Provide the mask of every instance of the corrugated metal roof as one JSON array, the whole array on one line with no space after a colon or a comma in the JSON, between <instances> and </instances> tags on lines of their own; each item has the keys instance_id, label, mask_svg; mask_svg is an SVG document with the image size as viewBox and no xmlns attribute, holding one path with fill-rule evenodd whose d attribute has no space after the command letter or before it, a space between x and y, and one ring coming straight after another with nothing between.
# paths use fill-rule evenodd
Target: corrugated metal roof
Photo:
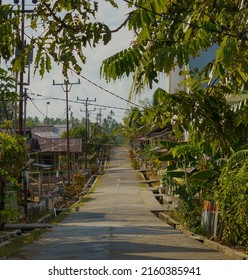
<instances>
[{"instance_id":1,"label":"corrugated metal roof","mask_svg":"<svg viewBox=\"0 0 248 280\"><path fill-rule=\"evenodd\" d=\"M46 126L36 126L32 128L31 127L32 136L34 139L38 139L38 140L40 147L40 152L66 152L67 150L67 139L65 138L61 138L62 133L66 131L66 125L50 125ZM73 138L69 139L69 148L71 153L81 153L82 151L82 139L80 138Z\"/></svg>"},{"instance_id":2,"label":"corrugated metal roof","mask_svg":"<svg viewBox=\"0 0 248 280\"><path fill-rule=\"evenodd\" d=\"M39 142L40 148L40 152L66 152L67 150L67 139L63 138L49 138L39 137L38 135L36 136ZM82 151L82 139L76 138L75 140L74 138L72 139L73 138L69 139L69 146L70 152L75 153L81 153Z\"/></svg>"},{"instance_id":3,"label":"corrugated metal roof","mask_svg":"<svg viewBox=\"0 0 248 280\"><path fill-rule=\"evenodd\" d=\"M31 133L37 135L41 137L52 138L60 138L63 133L67 131L67 126L65 125L45 125L41 126L35 126L31 128Z\"/></svg>"}]
</instances>

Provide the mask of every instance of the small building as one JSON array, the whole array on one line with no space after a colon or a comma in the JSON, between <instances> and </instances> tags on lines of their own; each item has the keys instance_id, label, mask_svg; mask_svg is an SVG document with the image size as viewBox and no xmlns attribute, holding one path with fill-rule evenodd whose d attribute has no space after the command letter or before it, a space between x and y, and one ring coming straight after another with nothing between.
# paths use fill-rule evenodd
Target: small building
<instances>
[{"instance_id":1,"label":"small building","mask_svg":"<svg viewBox=\"0 0 248 280\"><path fill-rule=\"evenodd\" d=\"M35 126L30 129L31 137L31 143L32 143L30 156L35 159L35 162L52 166L51 170L51 174L58 177L67 171L67 138L62 138L62 134L66 131L66 125L48 125L46 126ZM82 160L82 138L70 138L69 141L70 167L72 172L79 170L81 168L80 163Z\"/></svg>"},{"instance_id":2,"label":"small building","mask_svg":"<svg viewBox=\"0 0 248 280\"><path fill-rule=\"evenodd\" d=\"M141 149L142 149L148 145L152 149L156 148L161 147L160 141L165 140L169 140L170 135L170 131L169 127L166 126L162 128L155 126L147 132L142 135L138 136L135 140L136 142L136 146L138 146L140 150Z\"/></svg>"}]
</instances>

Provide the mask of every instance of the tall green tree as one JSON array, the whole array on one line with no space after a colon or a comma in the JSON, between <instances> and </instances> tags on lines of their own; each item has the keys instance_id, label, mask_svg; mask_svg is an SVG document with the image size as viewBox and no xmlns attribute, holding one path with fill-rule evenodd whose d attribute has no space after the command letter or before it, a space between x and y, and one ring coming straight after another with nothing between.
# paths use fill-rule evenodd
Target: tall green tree
<instances>
[{"instance_id":1,"label":"tall green tree","mask_svg":"<svg viewBox=\"0 0 248 280\"><path fill-rule=\"evenodd\" d=\"M29 52L35 47L36 53L34 61L35 70L39 69L40 75L43 76L45 71L50 71L52 61L62 65L63 74L67 77L68 69L72 69L78 73L82 70L82 64L86 63L85 47L94 47L99 43L107 44L111 38L111 31L107 25L96 20L96 15L98 11L98 2L86 0L68 0L70 1L59 0L53 1L41 0L34 6L33 10L26 13L21 13L21 7L16 5L0 5L0 22L1 26L0 35L1 39L0 50L0 55L4 60L8 60L17 54L13 62L13 70L19 72L23 71L23 67L26 63ZM37 30L37 37L31 36L25 31L25 40L28 44L23 48L23 44L21 36L20 24L23 20L30 23L30 27L34 35ZM117 7L116 3L112 0L104 0L114 7Z\"/></svg>"},{"instance_id":2,"label":"tall green tree","mask_svg":"<svg viewBox=\"0 0 248 280\"><path fill-rule=\"evenodd\" d=\"M139 108L133 107L127 112L123 120L123 123L121 131L125 138L126 136L130 141L131 142L143 132L140 131L143 126L145 126L145 122L141 119L143 119L143 113Z\"/></svg>"},{"instance_id":3,"label":"tall green tree","mask_svg":"<svg viewBox=\"0 0 248 280\"><path fill-rule=\"evenodd\" d=\"M130 47L104 60L101 69L101 74L107 81L121 79L124 75L128 76L133 75L133 84L131 90L133 94L141 93L147 87L153 88L154 83L158 82L160 73L169 74L177 66L182 69L181 74L185 79L182 84L186 90L178 90L173 97L169 96L164 89L160 89L160 101L156 103L156 107L149 115L148 122L156 122L164 125L170 122L175 133L182 136L185 130L189 131L192 140L208 147L213 151L220 147L223 153L228 153L231 146L236 144L237 146L243 143L235 143L235 139L247 140L247 120L247 104L241 103L239 108L235 110L226 105L225 97L229 94L241 94L247 92L248 78L247 72L248 68L247 34L248 16L247 3L241 0L227 1L209 1L193 0L181 1L177 0L169 1L156 0L148 1L135 0L125 1L131 10L127 17L127 27L134 32L135 36ZM210 50L214 46L216 50L215 56L210 62L195 69L183 70L195 58Z\"/></svg>"},{"instance_id":4,"label":"tall green tree","mask_svg":"<svg viewBox=\"0 0 248 280\"><path fill-rule=\"evenodd\" d=\"M118 127L119 127L120 124L116 121L115 117L115 113L111 110L108 116L104 118L103 119L101 126L101 131L107 134L109 134L113 133L114 130Z\"/></svg>"},{"instance_id":5,"label":"tall green tree","mask_svg":"<svg viewBox=\"0 0 248 280\"><path fill-rule=\"evenodd\" d=\"M108 80L121 78L124 74L128 76L133 72L133 88L134 92L138 92L146 86L150 86L159 80L159 73L169 73L177 65L182 68L189 63L190 59L199 56L214 45L218 46L215 58L209 64L205 66L202 75L204 75L210 85L213 85L217 78L221 80L222 84L239 94L247 85L247 71L248 67L247 56L247 19L248 15L246 2L241 0L221 1L215 1L189 0L185 1L173 0L151 0L135 0L131 1L125 1L132 10L128 15L127 25L129 29L134 31L135 38L130 47L112 56L104 61L101 71L103 76Z\"/></svg>"}]
</instances>

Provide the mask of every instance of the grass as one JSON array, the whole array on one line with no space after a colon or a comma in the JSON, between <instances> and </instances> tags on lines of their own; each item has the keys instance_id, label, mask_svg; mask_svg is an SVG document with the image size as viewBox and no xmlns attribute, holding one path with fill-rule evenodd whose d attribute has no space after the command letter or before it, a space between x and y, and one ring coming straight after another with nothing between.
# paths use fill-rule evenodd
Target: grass
<instances>
[{"instance_id":1,"label":"grass","mask_svg":"<svg viewBox=\"0 0 248 280\"><path fill-rule=\"evenodd\" d=\"M78 201L71 205L72 210L69 212L74 212L77 210L73 210L78 207L79 207L79 208L84 206L85 204L86 203L92 199L92 196L89 194L87 194Z\"/></svg>"},{"instance_id":2,"label":"grass","mask_svg":"<svg viewBox=\"0 0 248 280\"><path fill-rule=\"evenodd\" d=\"M56 224L62 221L63 220L69 215L68 212L64 212L64 211L60 213L56 216L56 217L52 219L51 223L54 224Z\"/></svg>"},{"instance_id":3,"label":"grass","mask_svg":"<svg viewBox=\"0 0 248 280\"><path fill-rule=\"evenodd\" d=\"M40 214L33 217L28 217L28 222L31 223L35 223L36 222L41 218L49 214L49 211L45 211L41 213Z\"/></svg>"},{"instance_id":4,"label":"grass","mask_svg":"<svg viewBox=\"0 0 248 280\"><path fill-rule=\"evenodd\" d=\"M24 234L20 236L14 236L9 239L10 243L4 246L0 247L0 259L9 259L17 255L20 251L22 247L31 243L38 239L39 237L47 231L47 228L43 228L41 229L37 229L31 230L25 234ZM65 219L68 215L68 212L62 212L56 216L50 223L52 224L56 224L60 222Z\"/></svg>"},{"instance_id":5,"label":"grass","mask_svg":"<svg viewBox=\"0 0 248 280\"><path fill-rule=\"evenodd\" d=\"M70 206L72 207L70 208L83 207L85 204L86 203L92 199L92 195L95 191L98 186L100 181L99 176L96 182L95 182L89 192L78 201ZM75 212L77 210L71 210L71 212Z\"/></svg>"},{"instance_id":6,"label":"grass","mask_svg":"<svg viewBox=\"0 0 248 280\"><path fill-rule=\"evenodd\" d=\"M21 248L26 245L33 242L35 240L39 238L39 236L46 232L47 229L36 229L34 230L29 232L29 233L19 236L12 237L10 240L12 242L8 244L8 245L0 247L0 258L3 259L7 259L12 257L18 254L19 253Z\"/></svg>"},{"instance_id":7,"label":"grass","mask_svg":"<svg viewBox=\"0 0 248 280\"><path fill-rule=\"evenodd\" d=\"M138 184L140 188L142 188L146 189L147 187L148 186L144 183L140 183Z\"/></svg>"}]
</instances>

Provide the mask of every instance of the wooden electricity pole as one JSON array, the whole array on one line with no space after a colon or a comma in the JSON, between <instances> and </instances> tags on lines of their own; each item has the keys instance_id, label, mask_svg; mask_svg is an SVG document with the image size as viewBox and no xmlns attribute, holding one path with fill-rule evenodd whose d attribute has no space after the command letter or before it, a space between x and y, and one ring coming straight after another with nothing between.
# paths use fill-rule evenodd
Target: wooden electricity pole
<instances>
[{"instance_id":1,"label":"wooden electricity pole","mask_svg":"<svg viewBox=\"0 0 248 280\"><path fill-rule=\"evenodd\" d=\"M67 173L68 185L70 185L70 151L69 134L69 108L68 95L72 87L72 85L76 84L80 84L80 80L79 79L77 83L71 83L67 80L64 80L64 83L55 83L54 79L53 81L53 85L60 85L65 93L66 93L66 117L67 135L67 169Z\"/></svg>"},{"instance_id":2,"label":"wooden electricity pole","mask_svg":"<svg viewBox=\"0 0 248 280\"><path fill-rule=\"evenodd\" d=\"M85 169L87 169L87 149L88 133L88 107L90 102L96 102L96 97L94 100L90 100L89 98L82 100L84 99L79 99L77 96L77 100L79 101L83 101L82 102L85 106Z\"/></svg>"}]
</instances>

